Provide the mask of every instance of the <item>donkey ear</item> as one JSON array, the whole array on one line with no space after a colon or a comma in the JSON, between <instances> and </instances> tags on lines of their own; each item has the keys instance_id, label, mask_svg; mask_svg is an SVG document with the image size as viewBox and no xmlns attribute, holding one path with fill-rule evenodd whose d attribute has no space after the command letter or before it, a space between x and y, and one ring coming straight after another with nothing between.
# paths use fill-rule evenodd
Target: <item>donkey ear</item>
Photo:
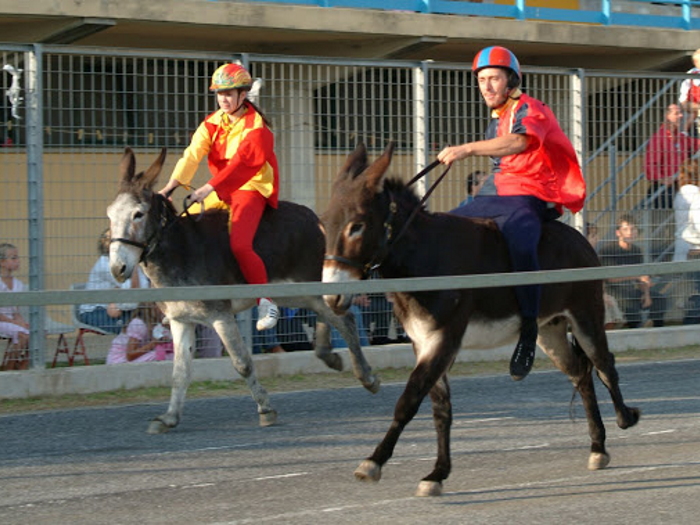
<instances>
[{"instance_id":1,"label":"donkey ear","mask_svg":"<svg viewBox=\"0 0 700 525\"><path fill-rule=\"evenodd\" d=\"M167 154L167 149L163 147L159 155L150 167L144 172L143 177L143 185L149 189L153 187L157 178L161 171Z\"/></svg>"},{"instance_id":2,"label":"donkey ear","mask_svg":"<svg viewBox=\"0 0 700 525\"><path fill-rule=\"evenodd\" d=\"M120 191L126 191L131 186L135 171L135 158L132 148L127 147L125 151L120 164L121 182L121 187Z\"/></svg>"},{"instance_id":3,"label":"donkey ear","mask_svg":"<svg viewBox=\"0 0 700 525\"><path fill-rule=\"evenodd\" d=\"M340 172L339 178L348 177L355 178L365 170L367 166L367 152L364 143L361 142L357 144L355 149L348 157Z\"/></svg>"},{"instance_id":4,"label":"donkey ear","mask_svg":"<svg viewBox=\"0 0 700 525\"><path fill-rule=\"evenodd\" d=\"M390 141L381 157L376 160L365 172L366 178L366 187L373 190L378 193L383 191L383 178L391 162L395 145L395 141Z\"/></svg>"}]
</instances>

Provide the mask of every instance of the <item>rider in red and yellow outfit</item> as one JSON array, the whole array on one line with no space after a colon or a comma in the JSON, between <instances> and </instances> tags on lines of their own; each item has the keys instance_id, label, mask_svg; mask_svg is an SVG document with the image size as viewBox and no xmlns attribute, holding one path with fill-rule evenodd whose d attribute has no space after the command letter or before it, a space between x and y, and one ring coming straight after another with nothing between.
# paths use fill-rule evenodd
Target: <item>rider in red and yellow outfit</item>
<instances>
[{"instance_id":1,"label":"rider in red and yellow outfit","mask_svg":"<svg viewBox=\"0 0 700 525\"><path fill-rule=\"evenodd\" d=\"M203 203L205 209L222 208L230 210L230 246L246 281L251 284L266 284L268 280L265 265L253 248L253 240L266 205L276 208L278 204L279 182L278 165L274 149L274 137L263 114L246 96L254 84L252 78L245 68L237 64L224 64L213 73L210 90L215 92L220 109L206 117L194 134L190 144L176 165L169 181L160 193L166 196L179 185L189 186L201 161L207 157L212 179L193 192L190 198L193 202ZM278 307L268 298L258 299L259 310L258 331L275 327L278 317ZM193 205L189 211L196 213Z\"/></svg>"},{"instance_id":2,"label":"rider in red and yellow outfit","mask_svg":"<svg viewBox=\"0 0 700 525\"><path fill-rule=\"evenodd\" d=\"M574 148L560 127L553 113L544 103L521 92L519 88L521 80L520 66L514 54L501 46L491 46L479 52L473 61L473 72L478 80L480 92L491 113L492 119L487 130L485 139L443 149L438 155L439 160L446 164L472 156L487 156L492 158L493 175L488 178L473 201L452 211L461 216L491 218L496 222L508 246L513 271L531 271L540 270L537 251L543 222L557 218L565 207L576 213L582 208L586 195L585 184ZM510 362L510 372L513 379L520 380L528 374L533 364L538 333L537 318L539 312L541 287L537 285L515 287L521 318L520 337Z\"/></svg>"}]
</instances>

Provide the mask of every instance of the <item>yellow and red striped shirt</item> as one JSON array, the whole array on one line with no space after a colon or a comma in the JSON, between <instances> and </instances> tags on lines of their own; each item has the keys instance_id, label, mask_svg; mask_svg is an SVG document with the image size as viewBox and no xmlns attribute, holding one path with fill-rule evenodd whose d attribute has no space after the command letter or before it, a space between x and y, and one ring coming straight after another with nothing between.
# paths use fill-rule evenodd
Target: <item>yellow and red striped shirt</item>
<instances>
[{"instance_id":1,"label":"yellow and red striped shirt","mask_svg":"<svg viewBox=\"0 0 700 525\"><path fill-rule=\"evenodd\" d=\"M170 178L188 186L192 180L201 161L207 156L212 179L208 182L214 187L219 199L230 204L230 197L233 192L239 189L258 192L267 199L268 204L276 208L278 203L279 183L278 163L274 150L274 136L259 113L247 103L245 113L239 118L232 118L221 109L206 117L195 132L189 145L176 165Z\"/></svg>"}]
</instances>

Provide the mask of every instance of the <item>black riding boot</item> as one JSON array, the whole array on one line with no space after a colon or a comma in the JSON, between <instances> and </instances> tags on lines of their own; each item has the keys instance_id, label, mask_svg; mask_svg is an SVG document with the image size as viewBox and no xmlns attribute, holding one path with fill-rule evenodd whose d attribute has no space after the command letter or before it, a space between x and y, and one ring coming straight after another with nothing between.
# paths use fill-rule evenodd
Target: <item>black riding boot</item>
<instances>
[{"instance_id":1,"label":"black riding boot","mask_svg":"<svg viewBox=\"0 0 700 525\"><path fill-rule=\"evenodd\" d=\"M518 381L523 379L527 376L531 369L535 358L536 343L538 332L537 320L532 318L523 318L521 328L520 337L513 354L510 364L510 374L514 381Z\"/></svg>"}]
</instances>

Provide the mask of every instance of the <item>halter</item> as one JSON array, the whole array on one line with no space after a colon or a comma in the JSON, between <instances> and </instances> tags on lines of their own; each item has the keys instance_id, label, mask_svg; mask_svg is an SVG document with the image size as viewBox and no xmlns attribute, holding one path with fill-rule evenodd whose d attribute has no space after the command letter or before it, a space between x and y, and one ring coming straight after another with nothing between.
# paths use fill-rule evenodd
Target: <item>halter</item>
<instances>
[{"instance_id":1,"label":"halter","mask_svg":"<svg viewBox=\"0 0 700 525\"><path fill-rule=\"evenodd\" d=\"M163 196L155 193L154 197L159 206L159 215L157 227L144 243L121 237L112 238L109 244L117 242L140 248L142 252L138 262L147 264L147 259L153 252L161 240L164 234L176 223L178 219L177 214L173 219L172 214L167 213L167 207L165 203L167 196ZM191 219L191 215L187 211L187 206L185 206L185 210L187 217ZM184 203L186 204L189 198L189 194L185 199ZM198 218L193 220L200 220L201 214ZM168 196L173 192L171 191Z\"/></svg>"},{"instance_id":2,"label":"halter","mask_svg":"<svg viewBox=\"0 0 700 525\"><path fill-rule=\"evenodd\" d=\"M381 266L388 255L391 248L407 231L408 227L434 190L447 174L452 167L450 163L438 178L434 181L406 220L396 236L392 237L394 228L393 223L398 210L398 206L393 194L390 194L389 213L383 223L384 229L384 233L380 247L373 258L368 262L364 264L354 261L345 257L332 255L326 255L324 259L338 262L362 271L362 278L364 278L371 272L377 269ZM438 166L441 161L435 160L412 178L406 185L408 188Z\"/></svg>"}]
</instances>

